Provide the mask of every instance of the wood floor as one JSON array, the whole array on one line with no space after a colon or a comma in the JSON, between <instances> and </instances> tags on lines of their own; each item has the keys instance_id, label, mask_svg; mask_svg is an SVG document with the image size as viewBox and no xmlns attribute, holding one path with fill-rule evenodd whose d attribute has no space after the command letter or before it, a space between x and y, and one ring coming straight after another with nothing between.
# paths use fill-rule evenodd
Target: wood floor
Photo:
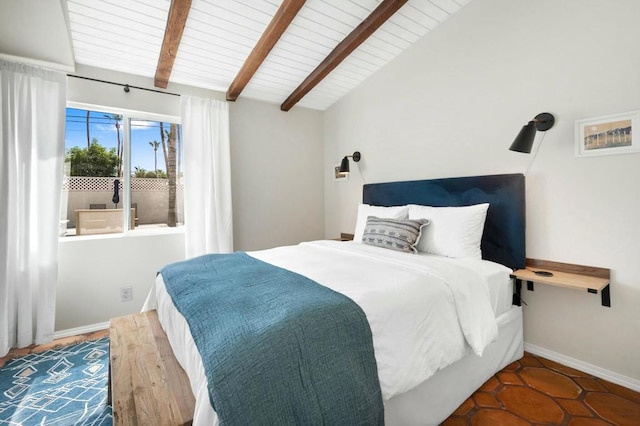
<instances>
[{"instance_id":1,"label":"wood floor","mask_svg":"<svg viewBox=\"0 0 640 426\"><path fill-rule=\"evenodd\" d=\"M4 366L6 362L13 358L30 354L31 353L39 353L87 340L96 340L109 335L108 329L99 331L83 334L57 339L50 343L38 345L33 345L23 348L12 348L5 357L0 358L0 367Z\"/></svg>"},{"instance_id":2,"label":"wood floor","mask_svg":"<svg viewBox=\"0 0 640 426\"><path fill-rule=\"evenodd\" d=\"M506 367L491 378L456 410L442 425L447 426L471 425L478 426L494 426L559 425L563 426L640 425L640 393L628 389L543 358L525 353L524 357ZM0 359L0 368L11 358L34 352L40 352L85 340L97 339L108 335L108 330L60 339L48 344L13 350L5 357Z\"/></svg>"}]
</instances>

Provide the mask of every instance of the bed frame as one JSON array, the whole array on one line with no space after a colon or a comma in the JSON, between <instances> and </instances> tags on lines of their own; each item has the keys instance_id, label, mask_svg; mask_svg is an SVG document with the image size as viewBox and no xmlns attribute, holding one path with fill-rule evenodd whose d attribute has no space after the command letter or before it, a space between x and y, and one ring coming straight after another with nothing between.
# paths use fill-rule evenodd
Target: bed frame
<instances>
[{"instance_id":1,"label":"bed frame","mask_svg":"<svg viewBox=\"0 0 640 426\"><path fill-rule=\"evenodd\" d=\"M142 419L144 424L191 424L194 401L185 373L178 364L158 321L155 310L111 320L110 388L114 413L114 424L134 424ZM385 206L413 204L437 206L462 206L488 202L489 206L482 241L483 258L501 263L513 269L523 268L525 264L525 211L524 178L523 174L511 174L372 184L364 185L363 200L366 204ZM434 377L413 390L389 400L384 412L388 424L438 424L447 416L491 375L522 355L522 321L521 308L515 307L499 322L500 340L491 344L482 358L471 355L436 373ZM412 413L416 406L422 407L423 413ZM459 384L447 390L451 383ZM139 356L143 348L145 356ZM478 374L480 368L485 373Z\"/></svg>"},{"instance_id":2,"label":"bed frame","mask_svg":"<svg viewBox=\"0 0 640 426\"><path fill-rule=\"evenodd\" d=\"M483 203L489 203L481 245L483 259L490 260L507 266L514 270L524 268L526 263L525 248L525 177L521 174L494 175L383 183L363 185L363 203L380 206L397 206L411 204L427 205L436 207L449 206L465 206Z\"/></svg>"},{"instance_id":3,"label":"bed frame","mask_svg":"<svg viewBox=\"0 0 640 426\"><path fill-rule=\"evenodd\" d=\"M523 174L493 175L372 184L365 185L363 191L363 202L370 205L389 206L416 204L440 207L451 206L464 206L482 203L489 203L481 245L483 259L494 261L515 270L525 267L525 179ZM499 338L488 346L482 357L471 354L438 372L424 383L406 393L390 399L385 406L385 420L388 425L401 425L416 424L437 425L443 421L479 387L494 374L523 355L522 313L516 293L513 308L498 318Z\"/></svg>"}]
</instances>

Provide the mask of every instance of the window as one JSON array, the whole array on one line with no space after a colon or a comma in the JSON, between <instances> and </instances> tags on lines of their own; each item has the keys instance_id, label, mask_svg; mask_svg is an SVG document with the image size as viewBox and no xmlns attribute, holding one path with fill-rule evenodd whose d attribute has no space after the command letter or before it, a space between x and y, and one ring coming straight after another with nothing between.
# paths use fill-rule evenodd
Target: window
<instances>
[{"instance_id":1,"label":"window","mask_svg":"<svg viewBox=\"0 0 640 426\"><path fill-rule=\"evenodd\" d=\"M125 111L101 110L68 107L66 111L66 158L63 182L60 229L60 236L70 236L130 232L147 228L177 227L183 225L183 185L181 128L178 118L144 114L133 114Z\"/></svg>"}]
</instances>

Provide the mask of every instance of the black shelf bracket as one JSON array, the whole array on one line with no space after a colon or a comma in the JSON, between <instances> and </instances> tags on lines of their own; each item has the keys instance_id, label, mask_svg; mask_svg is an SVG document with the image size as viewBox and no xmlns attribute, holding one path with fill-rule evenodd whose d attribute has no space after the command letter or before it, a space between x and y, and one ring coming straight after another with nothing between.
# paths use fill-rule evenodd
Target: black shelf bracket
<instances>
[{"instance_id":1,"label":"black shelf bracket","mask_svg":"<svg viewBox=\"0 0 640 426\"><path fill-rule=\"evenodd\" d=\"M513 275L509 276L515 280L515 292L513 295L512 301L512 305L519 306L523 305L522 304L521 293L522 284L522 280L521 280L517 278Z\"/></svg>"},{"instance_id":2,"label":"black shelf bracket","mask_svg":"<svg viewBox=\"0 0 640 426\"><path fill-rule=\"evenodd\" d=\"M608 283L601 291L601 302L602 306L609 307L611 307L610 296L610 286ZM588 293L594 294L598 294L598 290L590 288L586 290L588 291Z\"/></svg>"},{"instance_id":3,"label":"black shelf bracket","mask_svg":"<svg viewBox=\"0 0 640 426\"><path fill-rule=\"evenodd\" d=\"M610 294L610 286L608 283L601 291L601 296L602 306L611 307Z\"/></svg>"}]
</instances>

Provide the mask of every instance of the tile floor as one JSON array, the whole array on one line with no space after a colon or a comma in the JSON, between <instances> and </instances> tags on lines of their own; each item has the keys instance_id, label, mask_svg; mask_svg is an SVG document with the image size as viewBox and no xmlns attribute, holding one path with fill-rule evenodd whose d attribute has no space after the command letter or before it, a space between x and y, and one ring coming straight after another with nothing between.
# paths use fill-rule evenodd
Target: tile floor
<instances>
[{"instance_id":1,"label":"tile floor","mask_svg":"<svg viewBox=\"0 0 640 426\"><path fill-rule=\"evenodd\" d=\"M509 365L492 377L470 397L444 422L441 426L508 426L547 425L570 426L629 425L640 426L640 393L628 389L546 359L526 353L523 358ZM27 348L12 349L8 355L0 359L0 368L11 358L34 352L40 352L85 340L94 340L108 335L108 330L59 339L44 345L33 345Z\"/></svg>"},{"instance_id":2,"label":"tile floor","mask_svg":"<svg viewBox=\"0 0 640 426\"><path fill-rule=\"evenodd\" d=\"M526 353L524 357L506 367L491 378L456 410L442 425L446 426L475 425L481 426L560 425L574 426L629 425L640 426L640 393L631 390L546 359Z\"/></svg>"}]
</instances>

